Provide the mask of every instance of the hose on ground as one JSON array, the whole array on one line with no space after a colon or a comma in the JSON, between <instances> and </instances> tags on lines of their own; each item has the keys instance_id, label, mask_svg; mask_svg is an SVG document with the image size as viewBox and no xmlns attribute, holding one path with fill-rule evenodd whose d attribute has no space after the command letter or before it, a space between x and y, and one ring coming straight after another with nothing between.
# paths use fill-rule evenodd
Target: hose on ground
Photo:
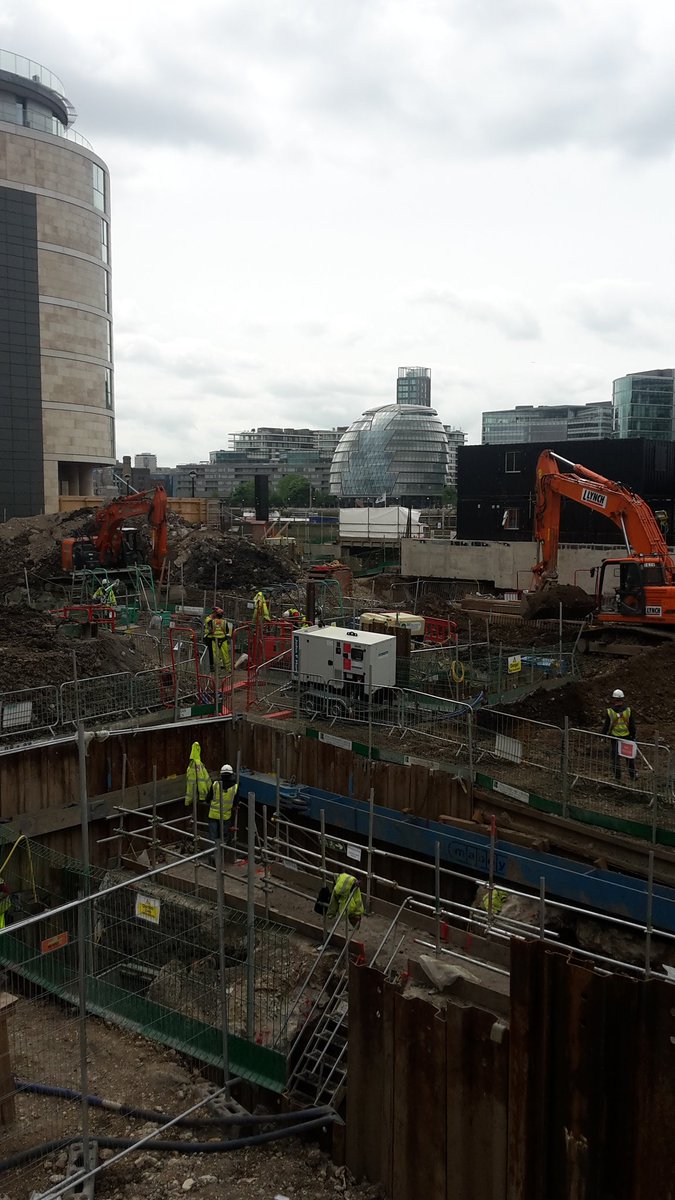
<instances>
[{"instance_id":1,"label":"hose on ground","mask_svg":"<svg viewBox=\"0 0 675 1200\"><path fill-rule=\"evenodd\" d=\"M309 1109L271 1114L245 1114L228 1113L222 1116L204 1117L181 1117L174 1121L175 1125L182 1127L205 1128L231 1125L236 1126L252 1126L265 1124L290 1123L311 1119L329 1114L332 1110L327 1105ZM168 1114L108 1100L95 1095L88 1095L87 1100L89 1107L96 1108L123 1116L159 1124L163 1124L172 1119ZM20 1080L15 1080L15 1088L17 1092L24 1091L33 1094L81 1102L82 1097L79 1091L65 1087Z\"/></svg>"},{"instance_id":2,"label":"hose on ground","mask_svg":"<svg viewBox=\"0 0 675 1200\"><path fill-rule=\"evenodd\" d=\"M243 1138L204 1142L159 1140L145 1141L136 1148L140 1151L177 1152L183 1154L200 1154L223 1153L258 1145L292 1136L300 1136L339 1120L335 1112L327 1112L324 1116L283 1126L277 1129ZM0 1162L0 1174L24 1165L28 1162L81 1142L81 1137L74 1137L46 1142L19 1152ZM91 1138L102 1149L125 1149L137 1147L135 1139L115 1137L96 1136Z\"/></svg>"}]
</instances>

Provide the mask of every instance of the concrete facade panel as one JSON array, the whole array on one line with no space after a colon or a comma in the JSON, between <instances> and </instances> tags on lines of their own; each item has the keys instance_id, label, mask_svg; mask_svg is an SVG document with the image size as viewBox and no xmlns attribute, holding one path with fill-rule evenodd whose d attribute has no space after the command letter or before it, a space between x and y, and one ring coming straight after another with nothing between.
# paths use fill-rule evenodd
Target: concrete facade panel
<instances>
[{"instance_id":1,"label":"concrete facade panel","mask_svg":"<svg viewBox=\"0 0 675 1200\"><path fill-rule=\"evenodd\" d=\"M34 157L35 185L50 191L54 191L81 201L89 205L92 205L92 163L79 152L72 149L64 153L63 145L36 141L34 145Z\"/></svg>"},{"instance_id":2,"label":"concrete facade panel","mask_svg":"<svg viewBox=\"0 0 675 1200\"><path fill-rule=\"evenodd\" d=\"M105 268L72 256L45 250L38 250L39 284L41 295L61 298L98 308L105 311Z\"/></svg>"},{"instance_id":3,"label":"concrete facade panel","mask_svg":"<svg viewBox=\"0 0 675 1200\"><path fill-rule=\"evenodd\" d=\"M40 329L42 350L57 350L79 355L85 355L109 361L109 334L110 322L104 317L95 315L78 309L50 304L43 301L40 306ZM44 397L54 399L51 395Z\"/></svg>"},{"instance_id":4,"label":"concrete facade panel","mask_svg":"<svg viewBox=\"0 0 675 1200\"><path fill-rule=\"evenodd\" d=\"M39 195L37 199L38 225L38 240L78 251L101 259L101 216L66 201Z\"/></svg>"},{"instance_id":5,"label":"concrete facade panel","mask_svg":"<svg viewBox=\"0 0 675 1200\"><path fill-rule=\"evenodd\" d=\"M75 404L98 408L112 415L112 410L105 407L105 367L94 364L80 362L74 359L56 358L42 356L42 391L43 399L52 403Z\"/></svg>"}]
</instances>

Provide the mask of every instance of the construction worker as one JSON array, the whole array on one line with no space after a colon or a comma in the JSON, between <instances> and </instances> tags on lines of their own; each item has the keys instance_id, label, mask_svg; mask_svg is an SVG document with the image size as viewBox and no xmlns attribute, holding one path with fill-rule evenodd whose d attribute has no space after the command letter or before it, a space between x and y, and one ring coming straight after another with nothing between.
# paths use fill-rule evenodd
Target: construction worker
<instances>
[{"instance_id":1,"label":"construction worker","mask_svg":"<svg viewBox=\"0 0 675 1200\"><path fill-rule=\"evenodd\" d=\"M339 915L348 914L348 919L351 926L356 929L359 925L365 910L360 889L355 877L348 873L344 872L336 876L327 912L328 920L333 920Z\"/></svg>"},{"instance_id":2,"label":"construction worker","mask_svg":"<svg viewBox=\"0 0 675 1200\"><path fill-rule=\"evenodd\" d=\"M5 928L7 914L12 906L9 888L0 875L0 929Z\"/></svg>"},{"instance_id":3,"label":"construction worker","mask_svg":"<svg viewBox=\"0 0 675 1200\"><path fill-rule=\"evenodd\" d=\"M221 819L222 817L223 842L229 844L231 837L231 830L234 808L237 801L237 780L232 768L228 763L221 766L220 777L211 784L207 797L209 805L208 820L209 835L214 844L220 840Z\"/></svg>"},{"instance_id":4,"label":"construction worker","mask_svg":"<svg viewBox=\"0 0 675 1200\"><path fill-rule=\"evenodd\" d=\"M232 631L231 624L225 619L222 608L214 606L212 612L206 619L204 627L204 638L209 652L210 670L214 671L214 664L216 660L219 668L229 673L230 667L230 658L229 641Z\"/></svg>"},{"instance_id":5,"label":"construction worker","mask_svg":"<svg viewBox=\"0 0 675 1200\"><path fill-rule=\"evenodd\" d=\"M612 704L607 708L602 732L612 739L611 750L615 776L618 782L621 778L621 761L623 756L619 754L620 745L622 741L635 741L637 736L635 720L630 707L626 704L624 693L621 689L614 689L612 696ZM631 781L636 779L636 769L635 758L627 757L628 771Z\"/></svg>"},{"instance_id":6,"label":"construction worker","mask_svg":"<svg viewBox=\"0 0 675 1200\"><path fill-rule=\"evenodd\" d=\"M269 607L263 592L259 589L256 593L253 599L253 611L254 621L269 621L270 617Z\"/></svg>"},{"instance_id":7,"label":"construction worker","mask_svg":"<svg viewBox=\"0 0 675 1200\"><path fill-rule=\"evenodd\" d=\"M289 621L296 629L308 627L307 617L296 608L292 607L284 611L283 615L283 619Z\"/></svg>"},{"instance_id":8,"label":"construction worker","mask_svg":"<svg viewBox=\"0 0 675 1200\"><path fill-rule=\"evenodd\" d=\"M501 912L509 896L508 892L495 887L492 891L492 916L498 916ZM490 907L489 896L489 888L487 888L480 902L480 906L487 913Z\"/></svg>"},{"instance_id":9,"label":"construction worker","mask_svg":"<svg viewBox=\"0 0 675 1200\"><path fill-rule=\"evenodd\" d=\"M114 607L118 604L116 598L113 585L107 577L102 580L100 585L93 595L93 600L99 603Z\"/></svg>"},{"instance_id":10,"label":"construction worker","mask_svg":"<svg viewBox=\"0 0 675 1200\"><path fill-rule=\"evenodd\" d=\"M206 801L211 785L211 780L208 770L201 760L201 753L200 744L195 741L192 745L186 776L185 806L190 807L197 801Z\"/></svg>"}]
</instances>

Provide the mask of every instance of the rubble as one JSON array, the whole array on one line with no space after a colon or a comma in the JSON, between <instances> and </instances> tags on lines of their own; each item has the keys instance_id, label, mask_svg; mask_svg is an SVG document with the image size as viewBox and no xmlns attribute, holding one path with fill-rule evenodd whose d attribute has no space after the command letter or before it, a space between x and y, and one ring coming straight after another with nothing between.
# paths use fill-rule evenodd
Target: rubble
<instances>
[{"instance_id":1,"label":"rubble","mask_svg":"<svg viewBox=\"0 0 675 1200\"><path fill-rule=\"evenodd\" d=\"M78 678L111 674L122 671L138 671L157 664L148 661L129 639L101 631L96 639L84 641L61 638L57 619L49 614L16 604L0 607L0 693L18 689L60 684L73 678L73 652L76 657Z\"/></svg>"},{"instance_id":2,"label":"rubble","mask_svg":"<svg viewBox=\"0 0 675 1200\"><path fill-rule=\"evenodd\" d=\"M204 588L213 587L217 572L218 591L249 589L253 593L258 589L291 582L299 576L299 569L285 550L259 546L247 539L204 527L190 526L174 521L169 532L169 552L174 582L179 574L185 584Z\"/></svg>"}]
</instances>

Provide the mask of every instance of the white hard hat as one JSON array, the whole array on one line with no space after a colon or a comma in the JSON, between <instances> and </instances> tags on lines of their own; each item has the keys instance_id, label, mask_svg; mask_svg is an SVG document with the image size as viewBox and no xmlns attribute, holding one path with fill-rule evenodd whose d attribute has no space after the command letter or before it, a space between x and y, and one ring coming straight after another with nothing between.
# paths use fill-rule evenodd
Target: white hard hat
<instances>
[{"instance_id":1,"label":"white hard hat","mask_svg":"<svg viewBox=\"0 0 675 1200\"><path fill-rule=\"evenodd\" d=\"M232 767L228 764L224 764L221 768L221 774L234 774Z\"/></svg>"},{"instance_id":2,"label":"white hard hat","mask_svg":"<svg viewBox=\"0 0 675 1200\"><path fill-rule=\"evenodd\" d=\"M613 691L612 698L615 700L624 700L624 692L620 689L616 689Z\"/></svg>"}]
</instances>

